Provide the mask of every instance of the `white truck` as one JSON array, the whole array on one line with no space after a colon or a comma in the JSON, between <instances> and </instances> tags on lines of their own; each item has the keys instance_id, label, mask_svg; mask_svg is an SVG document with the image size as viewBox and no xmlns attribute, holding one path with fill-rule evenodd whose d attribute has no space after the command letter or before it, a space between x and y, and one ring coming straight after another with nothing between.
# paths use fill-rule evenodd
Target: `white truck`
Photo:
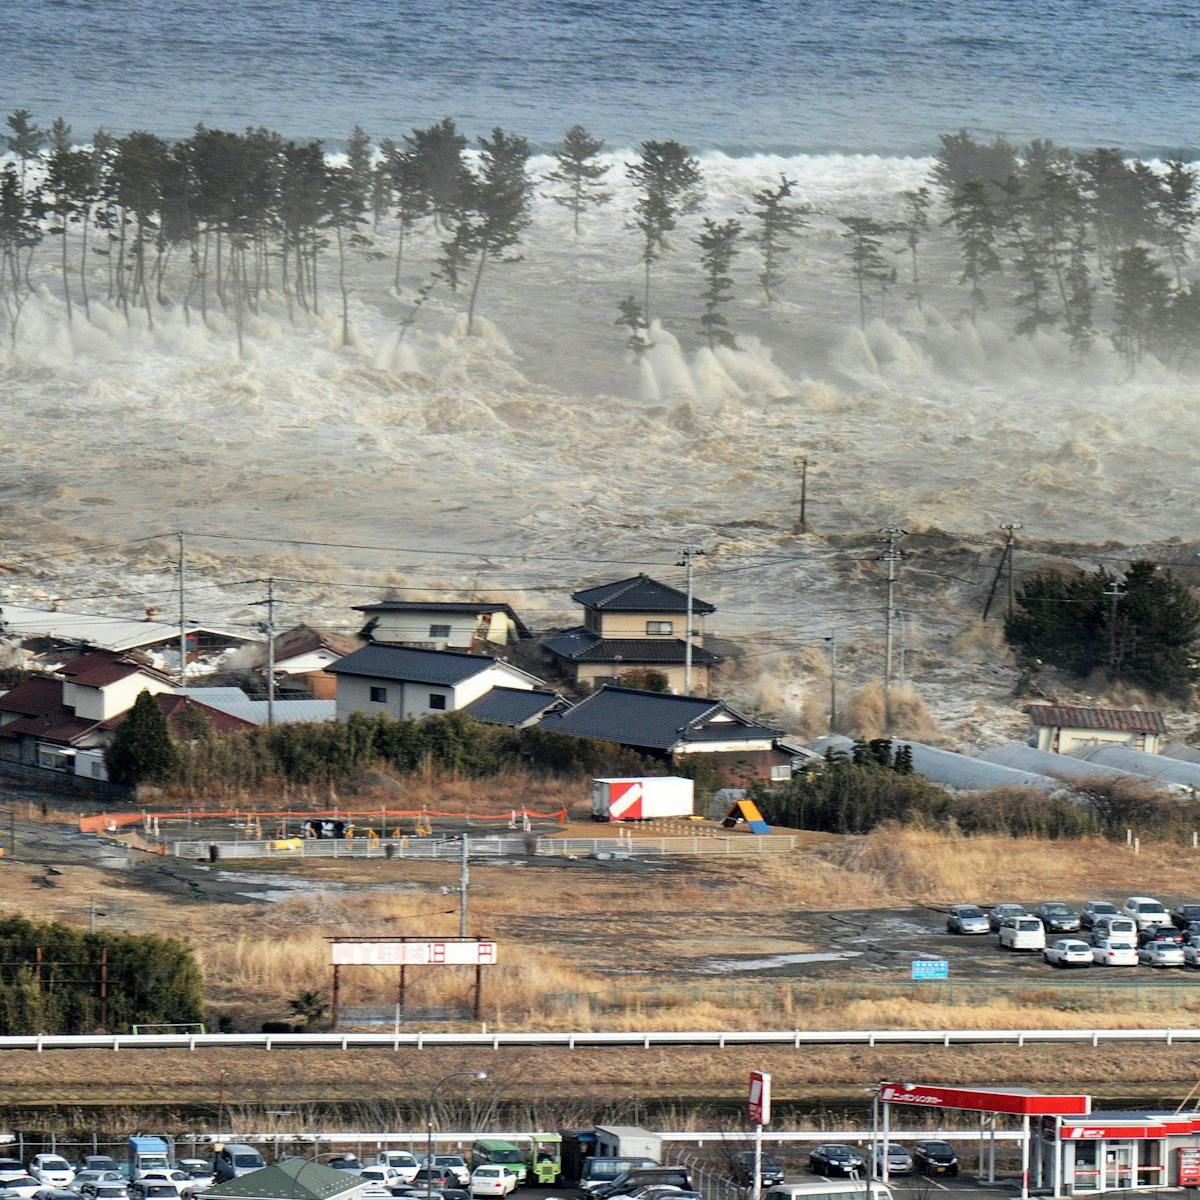
<instances>
[{"instance_id":1,"label":"white truck","mask_svg":"<svg viewBox=\"0 0 1200 1200\"><path fill-rule=\"evenodd\" d=\"M597 778L592 781L592 816L594 820L607 822L689 817L693 814L694 798L693 781L684 777Z\"/></svg>"}]
</instances>

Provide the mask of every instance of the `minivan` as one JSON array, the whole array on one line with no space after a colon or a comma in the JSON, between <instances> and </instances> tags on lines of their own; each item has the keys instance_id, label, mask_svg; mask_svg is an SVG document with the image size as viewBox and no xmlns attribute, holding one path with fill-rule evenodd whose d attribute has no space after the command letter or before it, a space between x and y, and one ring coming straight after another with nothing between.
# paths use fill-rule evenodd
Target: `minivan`
<instances>
[{"instance_id":1,"label":"minivan","mask_svg":"<svg viewBox=\"0 0 1200 1200\"><path fill-rule=\"evenodd\" d=\"M869 1182L851 1179L839 1180L821 1178L802 1183L787 1183L776 1185L763 1193L762 1200L850 1200L857 1195L865 1200L869 1190L870 1200L893 1200L893 1194L887 1185L877 1181Z\"/></svg>"},{"instance_id":2,"label":"minivan","mask_svg":"<svg viewBox=\"0 0 1200 1200\"><path fill-rule=\"evenodd\" d=\"M217 1182L225 1182L262 1168L265 1164L260 1154L252 1147L246 1144L230 1143L217 1146L214 1158L214 1177Z\"/></svg>"},{"instance_id":3,"label":"minivan","mask_svg":"<svg viewBox=\"0 0 1200 1200\"><path fill-rule=\"evenodd\" d=\"M1151 897L1143 896L1133 896L1128 898L1122 908L1122 914L1136 921L1139 931L1158 926L1173 924L1170 916L1161 902Z\"/></svg>"},{"instance_id":4,"label":"minivan","mask_svg":"<svg viewBox=\"0 0 1200 1200\"><path fill-rule=\"evenodd\" d=\"M677 1165L657 1165L652 1167L630 1168L609 1183L593 1191L593 1195L603 1198L629 1195L648 1187L678 1189L691 1192L692 1184L688 1168Z\"/></svg>"},{"instance_id":5,"label":"minivan","mask_svg":"<svg viewBox=\"0 0 1200 1200\"><path fill-rule=\"evenodd\" d=\"M1045 932L1041 921L1034 916L1010 917L1001 924L998 941L1001 948L1012 950L1020 950L1043 951L1046 946Z\"/></svg>"},{"instance_id":6,"label":"minivan","mask_svg":"<svg viewBox=\"0 0 1200 1200\"><path fill-rule=\"evenodd\" d=\"M1136 947L1138 940L1138 926L1132 918L1118 915L1096 917L1092 927L1094 939L1101 939Z\"/></svg>"},{"instance_id":7,"label":"minivan","mask_svg":"<svg viewBox=\"0 0 1200 1200\"><path fill-rule=\"evenodd\" d=\"M652 1167L661 1165L653 1159L611 1156L594 1156L584 1160L580 1180L580 1187L586 1193L591 1193L608 1184L631 1169Z\"/></svg>"}]
</instances>

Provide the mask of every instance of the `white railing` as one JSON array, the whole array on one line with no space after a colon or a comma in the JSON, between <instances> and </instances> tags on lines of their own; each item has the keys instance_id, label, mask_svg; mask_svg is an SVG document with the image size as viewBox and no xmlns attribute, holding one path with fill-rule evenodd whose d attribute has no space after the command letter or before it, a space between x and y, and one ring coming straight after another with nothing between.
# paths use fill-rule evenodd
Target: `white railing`
<instances>
[{"instance_id":1,"label":"white railing","mask_svg":"<svg viewBox=\"0 0 1200 1200\"><path fill-rule=\"evenodd\" d=\"M761 855L794 851L797 839L792 835L740 835L734 836L673 835L620 838L551 838L527 836L470 837L469 848L471 858L524 856L530 854L541 857L581 857L604 853L631 856L719 855ZM204 859L210 856L210 847L216 846L218 859L334 857L360 857L458 860L462 852L460 839L396 838L388 839L365 838L343 839L297 839L299 846L281 849L279 839L232 841L179 840L166 843L175 857Z\"/></svg>"},{"instance_id":2,"label":"white railing","mask_svg":"<svg viewBox=\"0 0 1200 1200\"><path fill-rule=\"evenodd\" d=\"M0 1050L30 1051L84 1049L183 1049L191 1051L216 1047L237 1047L268 1050L303 1048L326 1049L378 1048L404 1049L541 1047L570 1049L600 1047L661 1048L679 1046L735 1047L740 1046L772 1046L796 1048L817 1045L938 1045L1075 1043L1095 1046L1105 1043L1200 1043L1200 1027L1179 1029L907 1030L839 1030L638 1032L632 1031L508 1032L272 1033L21 1035L0 1036Z\"/></svg>"}]
</instances>

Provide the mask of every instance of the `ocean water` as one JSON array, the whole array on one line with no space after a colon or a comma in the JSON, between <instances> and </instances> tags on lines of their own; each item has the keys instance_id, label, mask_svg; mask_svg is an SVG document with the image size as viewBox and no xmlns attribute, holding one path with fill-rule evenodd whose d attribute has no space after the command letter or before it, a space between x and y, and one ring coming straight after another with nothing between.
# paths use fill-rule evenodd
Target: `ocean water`
<instances>
[{"instance_id":1,"label":"ocean water","mask_svg":"<svg viewBox=\"0 0 1200 1200\"><path fill-rule=\"evenodd\" d=\"M933 147L938 133L962 126L1019 140L1045 135L1074 146L1105 144L1148 155L1196 147L1200 7L1190 0L790 0L254 0L7 0L0 8L0 44L5 47L0 106L29 106L44 123L61 113L77 130L149 128L168 136L184 135L196 121L227 128L262 123L291 136L337 139L357 122L376 135L392 135L450 113L472 134L503 124L546 146L574 121L583 121L616 147L648 137L678 137L698 149L740 154L817 152L921 154Z\"/></svg>"}]
</instances>

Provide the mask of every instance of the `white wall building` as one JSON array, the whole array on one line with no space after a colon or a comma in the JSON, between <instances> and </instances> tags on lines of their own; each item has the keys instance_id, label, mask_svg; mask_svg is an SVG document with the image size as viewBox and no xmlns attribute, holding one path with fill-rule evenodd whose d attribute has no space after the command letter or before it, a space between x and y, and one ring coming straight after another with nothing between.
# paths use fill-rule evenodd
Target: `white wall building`
<instances>
[{"instance_id":1,"label":"white wall building","mask_svg":"<svg viewBox=\"0 0 1200 1200\"><path fill-rule=\"evenodd\" d=\"M1152 754L1158 754L1166 733L1166 726L1161 712L1151 710L1099 708L1063 705L1028 705L1025 710L1031 718L1032 730L1030 741L1037 749L1053 753L1066 754L1086 746L1104 743L1120 745Z\"/></svg>"}]
</instances>

